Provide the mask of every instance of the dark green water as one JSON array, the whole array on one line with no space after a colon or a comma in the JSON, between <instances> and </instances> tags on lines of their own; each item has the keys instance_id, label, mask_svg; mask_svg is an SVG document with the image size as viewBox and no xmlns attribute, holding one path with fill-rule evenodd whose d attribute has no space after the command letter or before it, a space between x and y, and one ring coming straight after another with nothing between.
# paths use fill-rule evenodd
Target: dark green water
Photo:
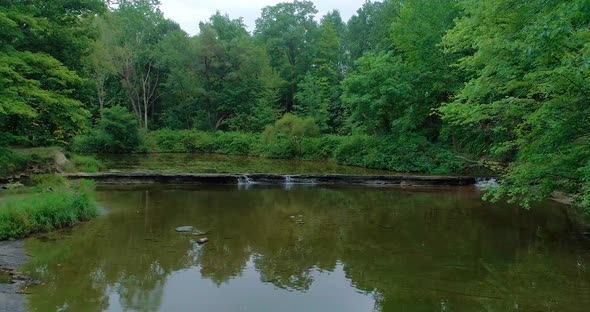
<instances>
[{"instance_id":1,"label":"dark green water","mask_svg":"<svg viewBox=\"0 0 590 312\"><path fill-rule=\"evenodd\" d=\"M97 159L101 161L109 171L122 172L157 172L180 173L265 173L288 174L382 174L394 174L389 171L367 169L358 167L344 166L328 162L267 159L256 157L208 154L139 154L113 155L107 154L97 155Z\"/></svg>"},{"instance_id":2,"label":"dark green water","mask_svg":"<svg viewBox=\"0 0 590 312\"><path fill-rule=\"evenodd\" d=\"M30 311L416 311L586 311L590 305L590 250L586 241L578 237L564 207L550 202L528 211L505 205L490 205L479 200L480 194L471 188L430 191L370 188L254 187L245 188L236 186L181 188L152 186L148 188L99 190L98 199L110 213L70 230L28 240L27 252L35 257L26 269L44 284L28 289ZM197 236L178 233L173 228L189 224L208 233L209 242L201 247L196 242Z\"/></svg>"}]
</instances>

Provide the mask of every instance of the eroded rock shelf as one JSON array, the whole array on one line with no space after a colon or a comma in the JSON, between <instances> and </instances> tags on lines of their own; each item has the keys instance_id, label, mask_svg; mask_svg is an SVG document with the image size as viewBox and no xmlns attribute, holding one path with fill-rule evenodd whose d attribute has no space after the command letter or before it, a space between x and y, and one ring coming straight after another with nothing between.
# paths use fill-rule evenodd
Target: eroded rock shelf
<instances>
[{"instance_id":1,"label":"eroded rock shelf","mask_svg":"<svg viewBox=\"0 0 590 312\"><path fill-rule=\"evenodd\" d=\"M301 184L324 185L353 185L376 186L461 186L472 185L476 183L476 178L467 176L423 176L401 175L388 176L382 175L354 175L332 174L300 174L296 175L266 174L259 173L253 174L176 174L154 173L74 173L76 174L66 174L67 179L92 179L98 184L149 184L158 183L181 184L214 184L221 185L244 184Z\"/></svg>"}]
</instances>

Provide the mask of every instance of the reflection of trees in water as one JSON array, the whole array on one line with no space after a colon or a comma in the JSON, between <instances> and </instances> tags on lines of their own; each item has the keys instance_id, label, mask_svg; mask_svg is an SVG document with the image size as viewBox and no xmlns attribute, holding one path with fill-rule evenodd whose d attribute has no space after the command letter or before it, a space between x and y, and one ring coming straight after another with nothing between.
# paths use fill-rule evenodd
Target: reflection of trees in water
<instances>
[{"instance_id":1,"label":"reflection of trees in water","mask_svg":"<svg viewBox=\"0 0 590 312\"><path fill-rule=\"evenodd\" d=\"M564 271L572 266L551 254L553 240L543 241L537 236L548 231L547 238L565 234L569 229L561 217L542 210L527 212L484 205L467 193L413 193L402 191L365 191L361 189L296 189L289 191L256 188L252 190L229 192L225 189L208 189L201 191L162 191L112 192L105 195L105 202L114 209L111 214L73 231L75 235L61 241L40 243L33 241L29 246L37 256L31 265L48 284L36 290L31 299L33 303L50 300L52 306L61 306L66 303L75 311L101 311L108 306L107 289L116 289L124 306L144 311L158 310L166 280L175 271L198 266L202 276L219 285L240 275L251 258L263 281L284 289L307 291L313 283L312 269L333 271L338 262L342 263L347 277L360 290L373 293L383 311L402 309L413 310L465 306L475 309L499 310L506 307L505 299L525 307L540 307L551 298L568 294L563 292L556 293L550 283L564 284ZM197 248L195 237L176 233L171 229L188 223L203 231L210 231L208 244ZM582 272L574 282L588 281L588 272ZM539 283L533 292L529 286L531 282ZM566 259L576 258L569 254Z\"/></svg>"}]
</instances>

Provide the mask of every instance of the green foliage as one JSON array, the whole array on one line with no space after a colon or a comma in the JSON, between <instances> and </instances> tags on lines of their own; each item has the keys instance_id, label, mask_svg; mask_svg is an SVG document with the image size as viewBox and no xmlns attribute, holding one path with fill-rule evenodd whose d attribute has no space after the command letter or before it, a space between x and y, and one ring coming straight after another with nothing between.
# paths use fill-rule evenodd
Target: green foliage
<instances>
[{"instance_id":1,"label":"green foliage","mask_svg":"<svg viewBox=\"0 0 590 312\"><path fill-rule=\"evenodd\" d=\"M432 144L422 136L418 135L398 137L388 136L368 136L364 135L344 136L325 135L317 136L318 128L308 121L312 135L304 130L294 130L293 123L306 124L305 120L291 114L278 121L276 126L271 127L262 135L234 132L224 132L210 133L197 131L164 129L149 133L150 139L155 142L157 152L209 152L222 154L245 155L259 156L267 158L317 160L333 160L340 164L404 172L415 172L444 174L460 172L465 165L449 151L436 144ZM297 141L292 137L293 133L298 133Z\"/></svg>"},{"instance_id":2,"label":"green foliage","mask_svg":"<svg viewBox=\"0 0 590 312\"><path fill-rule=\"evenodd\" d=\"M162 129L150 133L149 137L154 141L157 151L164 152L198 152L209 153L214 151L215 147L215 140L212 134L193 130L180 130Z\"/></svg>"},{"instance_id":3,"label":"green foliage","mask_svg":"<svg viewBox=\"0 0 590 312\"><path fill-rule=\"evenodd\" d=\"M83 153L101 152L116 153L125 153L142 151L142 142L136 118L123 107L114 107L103 110L103 117L99 120L97 125L86 134L77 136L72 145L72 150Z\"/></svg>"},{"instance_id":4,"label":"green foliage","mask_svg":"<svg viewBox=\"0 0 590 312\"><path fill-rule=\"evenodd\" d=\"M68 6L58 1L18 1L6 0L0 7L0 28L2 32L0 43L0 100L0 133L4 132L11 136L12 143L39 145L54 144L65 144L75 135L81 131L85 121L89 114L82 101L88 88L77 69L81 69L83 60L91 34L87 22L93 14L102 10L102 2L97 0L89 1L69 1Z\"/></svg>"},{"instance_id":5,"label":"green foliage","mask_svg":"<svg viewBox=\"0 0 590 312\"><path fill-rule=\"evenodd\" d=\"M260 149L260 137L261 136L247 133L231 132L219 132L215 134L215 147L214 152L223 154L246 155L255 155L259 153Z\"/></svg>"},{"instance_id":6,"label":"green foliage","mask_svg":"<svg viewBox=\"0 0 590 312\"><path fill-rule=\"evenodd\" d=\"M403 116L408 108L408 103L411 86L405 74L404 66L400 58L388 53L368 54L356 61L356 70L348 75L343 82L343 90L342 101L350 112L350 122L353 127L365 133L376 134L386 134L391 132L395 121Z\"/></svg>"},{"instance_id":7,"label":"green foliage","mask_svg":"<svg viewBox=\"0 0 590 312\"><path fill-rule=\"evenodd\" d=\"M284 138L291 142L296 151L301 154L302 150L302 141L308 137L315 137L319 135L320 131L319 127L316 124L314 119L310 117L304 119L293 114L287 113L280 119L276 121L274 125L267 126L263 134L263 137L266 142L272 143L272 141Z\"/></svg>"},{"instance_id":8,"label":"green foliage","mask_svg":"<svg viewBox=\"0 0 590 312\"><path fill-rule=\"evenodd\" d=\"M94 189L94 184L89 181L83 181L78 185L72 186L72 189L62 188L55 191L35 194L28 194L24 198L19 195L14 195L14 197L8 197L0 201L0 240L13 239L21 238L34 233L51 231L73 225L81 221L87 221L98 215L98 211L95 204L93 195Z\"/></svg>"},{"instance_id":9,"label":"green foliage","mask_svg":"<svg viewBox=\"0 0 590 312\"><path fill-rule=\"evenodd\" d=\"M261 17L256 20L255 38L265 45L270 59L270 63L274 70L278 72L284 82L281 89L281 102L285 103L284 109L288 112L292 111L295 105L295 96L298 83L309 69L312 63L313 54L312 53L317 34L317 26L313 16L318 12L312 1L296 1L282 3L262 8Z\"/></svg>"},{"instance_id":10,"label":"green foliage","mask_svg":"<svg viewBox=\"0 0 590 312\"><path fill-rule=\"evenodd\" d=\"M461 171L456 155L501 165L501 186L487 195L497 200L506 196L527 206L558 191L576 198L579 205L590 206L589 169L590 106L588 106L590 78L590 3L586 0L441 0L367 1L346 24L335 10L316 20L317 9L311 1L284 2L264 8L251 36L242 21L216 12L207 22L200 23L198 35L190 36L162 14L157 0L121 0L106 10L103 0L28 1L4 0L0 12L0 146L67 144L75 137L71 149L82 152L136 152L149 148L160 151L242 154L279 158L334 159L346 164L401 171L446 173ZM28 165L46 161L0 150L0 173L9 174ZM89 172L101 169L89 159L80 159L78 167ZM151 130L144 147L137 127ZM84 134L89 118L96 126Z\"/></svg>"},{"instance_id":11,"label":"green foliage","mask_svg":"<svg viewBox=\"0 0 590 312\"><path fill-rule=\"evenodd\" d=\"M158 50L162 65L168 67L170 72L163 85L165 94L166 107L162 107L159 118L162 126L175 129L183 129L194 128L207 131L219 130L262 131L263 127L276 119L276 91L277 77L270 67L268 57L264 49L256 45L245 29L242 21L238 19L233 20L226 16L217 13L206 23L201 23L199 35L189 38L183 33L175 32L163 39Z\"/></svg>"},{"instance_id":12,"label":"green foliage","mask_svg":"<svg viewBox=\"0 0 590 312\"><path fill-rule=\"evenodd\" d=\"M73 155L70 160L66 168L67 171L73 171L82 172L95 173L100 171L104 167L95 157L91 156Z\"/></svg>"},{"instance_id":13,"label":"green foliage","mask_svg":"<svg viewBox=\"0 0 590 312\"><path fill-rule=\"evenodd\" d=\"M13 173L18 172L23 170L27 167L28 163L28 159L7 149L0 147L0 176L7 176Z\"/></svg>"},{"instance_id":14,"label":"green foliage","mask_svg":"<svg viewBox=\"0 0 590 312\"><path fill-rule=\"evenodd\" d=\"M58 174L48 173L50 174L37 174L32 176L29 181L30 186L34 187L36 191L41 192L45 190L50 187L56 189L65 189L68 184L66 179L62 175Z\"/></svg>"},{"instance_id":15,"label":"green foliage","mask_svg":"<svg viewBox=\"0 0 590 312\"><path fill-rule=\"evenodd\" d=\"M462 167L462 163L454 158L451 152L430 143L424 138L418 135L401 137L383 136L379 137L360 135L356 135L348 137L344 137L342 142L337 146L334 152L334 159L339 163L348 165L359 166L378 169L385 169L400 172L420 172L446 174L460 171Z\"/></svg>"},{"instance_id":16,"label":"green foliage","mask_svg":"<svg viewBox=\"0 0 590 312\"><path fill-rule=\"evenodd\" d=\"M471 77L451 102L440 109L444 118L453 125L467 130L464 141L478 139L484 147L485 153L510 164L499 188L487 196L497 200L506 196L526 207L532 202L547 198L555 191L561 191L579 198L579 203L587 204L587 182L584 167L590 160L590 151L588 139L590 132L590 112L588 102L590 91L589 40L590 4L586 1L536 1L499 0L495 1L471 1L465 4L465 14L444 38L451 52L467 54L458 64L466 76ZM496 15L502 12L502 23L498 23Z\"/></svg>"},{"instance_id":17,"label":"green foliage","mask_svg":"<svg viewBox=\"0 0 590 312\"><path fill-rule=\"evenodd\" d=\"M366 1L361 8L357 9L357 14L352 16L347 25L344 44L349 52L350 61L349 65L366 53L371 52L385 51L389 49L390 45L389 39L391 26L398 14L399 10L400 4L405 2L388 0L382 1Z\"/></svg>"}]
</instances>

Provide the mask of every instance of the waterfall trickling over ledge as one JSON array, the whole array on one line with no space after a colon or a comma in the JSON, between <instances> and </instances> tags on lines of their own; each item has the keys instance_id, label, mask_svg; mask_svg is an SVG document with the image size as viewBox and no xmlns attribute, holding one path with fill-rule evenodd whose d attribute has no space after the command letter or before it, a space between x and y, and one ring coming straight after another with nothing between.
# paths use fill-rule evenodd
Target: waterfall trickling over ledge
<instances>
[{"instance_id":1,"label":"waterfall trickling over ledge","mask_svg":"<svg viewBox=\"0 0 590 312\"><path fill-rule=\"evenodd\" d=\"M493 177L490 178L486 177L482 177L480 178L476 178L476 181L475 186L480 189L484 189L495 188L499 186L499 184L497 180L497 178Z\"/></svg>"},{"instance_id":2,"label":"waterfall trickling over ledge","mask_svg":"<svg viewBox=\"0 0 590 312\"><path fill-rule=\"evenodd\" d=\"M245 174L238 177L238 185L251 185L256 183L252 178Z\"/></svg>"},{"instance_id":3,"label":"waterfall trickling over ledge","mask_svg":"<svg viewBox=\"0 0 590 312\"><path fill-rule=\"evenodd\" d=\"M410 187L458 186L477 185L481 188L485 185L497 186L497 179L478 179L468 176L441 176L397 175L357 175L335 174L296 174L292 175L260 173L244 174L214 174L172 173L134 172L136 173L79 173L63 174L67 178L72 180L81 179L92 179L99 185L126 185L149 184L197 184L220 185L237 185L247 186L256 184L269 185L357 185L381 187L393 186L402 187Z\"/></svg>"}]
</instances>

